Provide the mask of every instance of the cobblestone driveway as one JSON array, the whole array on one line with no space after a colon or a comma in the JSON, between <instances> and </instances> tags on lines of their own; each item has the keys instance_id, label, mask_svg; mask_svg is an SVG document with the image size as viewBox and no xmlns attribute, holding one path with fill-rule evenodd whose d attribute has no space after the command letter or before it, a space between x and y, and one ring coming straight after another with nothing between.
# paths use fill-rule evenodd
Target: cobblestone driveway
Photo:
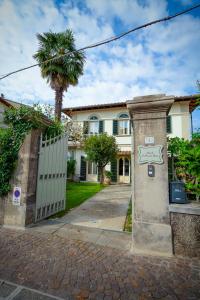
<instances>
[{"instance_id":1,"label":"cobblestone driveway","mask_svg":"<svg viewBox=\"0 0 200 300\"><path fill-rule=\"evenodd\" d=\"M172 258L171 259L163 258L138 256L115 249L92 244L87 242L72 240L50 234L35 232L30 230L22 231L14 231L0 228L0 279L4 279L66 299L75 299L79 300L90 299L102 299L106 300L119 299L130 300L139 299L163 299L167 300L174 299L200 299L200 263L196 260Z\"/></svg>"}]
</instances>

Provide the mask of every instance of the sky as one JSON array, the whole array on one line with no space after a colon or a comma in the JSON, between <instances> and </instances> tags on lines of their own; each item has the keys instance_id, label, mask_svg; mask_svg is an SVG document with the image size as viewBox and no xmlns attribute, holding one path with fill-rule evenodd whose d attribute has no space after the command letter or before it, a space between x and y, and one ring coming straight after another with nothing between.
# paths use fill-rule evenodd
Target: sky
<instances>
[{"instance_id":1,"label":"sky","mask_svg":"<svg viewBox=\"0 0 200 300\"><path fill-rule=\"evenodd\" d=\"M84 68L84 75L80 77L78 85L74 87L70 87L64 96L63 107L97 104L130 100L137 96L160 93L179 96L189 95L199 93L195 82L200 79L200 8L194 11L181 16L165 23L160 23L138 31L116 42L86 51L86 62ZM0 0L0 75L34 63L33 54L37 51L38 45L36 34L50 31L59 32L70 28L74 33L77 48L91 44L151 21L180 11L199 3L200 0L87 0ZM0 81L0 91L6 98L29 104L37 103L54 105L54 92L40 74L40 69L38 67L13 75ZM200 111L195 111L193 115L194 128L200 127Z\"/></svg>"}]
</instances>

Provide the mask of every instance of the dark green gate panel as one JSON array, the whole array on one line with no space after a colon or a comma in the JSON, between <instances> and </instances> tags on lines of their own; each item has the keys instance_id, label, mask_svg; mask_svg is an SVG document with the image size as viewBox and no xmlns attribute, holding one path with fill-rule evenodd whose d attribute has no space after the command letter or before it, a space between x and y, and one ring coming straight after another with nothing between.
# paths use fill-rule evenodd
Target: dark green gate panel
<instances>
[{"instance_id":1,"label":"dark green gate panel","mask_svg":"<svg viewBox=\"0 0 200 300\"><path fill-rule=\"evenodd\" d=\"M111 163L111 169L112 177L111 178L112 182L117 182L117 160L113 160Z\"/></svg>"},{"instance_id":2,"label":"dark green gate panel","mask_svg":"<svg viewBox=\"0 0 200 300\"><path fill-rule=\"evenodd\" d=\"M80 169L81 167L80 172L80 180L82 181L86 181L86 161L84 156L81 156L81 165Z\"/></svg>"}]
</instances>

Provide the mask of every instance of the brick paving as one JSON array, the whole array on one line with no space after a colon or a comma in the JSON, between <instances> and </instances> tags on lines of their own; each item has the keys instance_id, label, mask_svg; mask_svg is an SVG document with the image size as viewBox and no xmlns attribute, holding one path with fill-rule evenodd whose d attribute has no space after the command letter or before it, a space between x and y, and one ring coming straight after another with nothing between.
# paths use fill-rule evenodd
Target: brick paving
<instances>
[{"instance_id":1,"label":"brick paving","mask_svg":"<svg viewBox=\"0 0 200 300\"><path fill-rule=\"evenodd\" d=\"M104 300L120 299L125 300L163 299L167 300L174 299L189 300L200 299L200 262L194 259L172 258L164 258L134 255L129 252L127 252L104 246L97 245L88 242L80 241L58 236L55 234L36 232L30 230L18 231L0 228L0 279L6 280L59 297L66 299L83 300L87 299Z\"/></svg>"}]
</instances>

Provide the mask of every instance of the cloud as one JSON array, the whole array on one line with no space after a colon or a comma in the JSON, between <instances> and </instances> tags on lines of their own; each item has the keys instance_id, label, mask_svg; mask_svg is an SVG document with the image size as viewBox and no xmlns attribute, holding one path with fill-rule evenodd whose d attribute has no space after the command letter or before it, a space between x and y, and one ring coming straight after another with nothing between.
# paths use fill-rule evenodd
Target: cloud
<instances>
[{"instance_id":1,"label":"cloud","mask_svg":"<svg viewBox=\"0 0 200 300\"><path fill-rule=\"evenodd\" d=\"M182 95L196 92L195 82L199 77L199 58L198 49L200 37L199 33L200 19L191 15L185 15L167 23L158 24L140 31L111 44L86 51L87 58L84 73L80 79L78 86L70 87L64 98L64 106L72 106L86 104L113 102L131 99L135 96L158 93ZM58 5L52 0L43 1L39 0L30 1L0 0L0 32L2 44L0 48L0 56L1 74L35 63L32 57L38 46L36 36L36 32L53 31L62 31L69 27L74 31L77 47L93 43L111 36L131 27L168 14L167 1L149 0L140 1L132 0L124 0L96 1L92 0L78 1L65 1ZM54 93L41 77L39 68L34 68L27 71L11 76L4 80L0 81L0 92L4 93L6 97L28 103L37 102L54 104Z\"/></svg>"}]
</instances>

